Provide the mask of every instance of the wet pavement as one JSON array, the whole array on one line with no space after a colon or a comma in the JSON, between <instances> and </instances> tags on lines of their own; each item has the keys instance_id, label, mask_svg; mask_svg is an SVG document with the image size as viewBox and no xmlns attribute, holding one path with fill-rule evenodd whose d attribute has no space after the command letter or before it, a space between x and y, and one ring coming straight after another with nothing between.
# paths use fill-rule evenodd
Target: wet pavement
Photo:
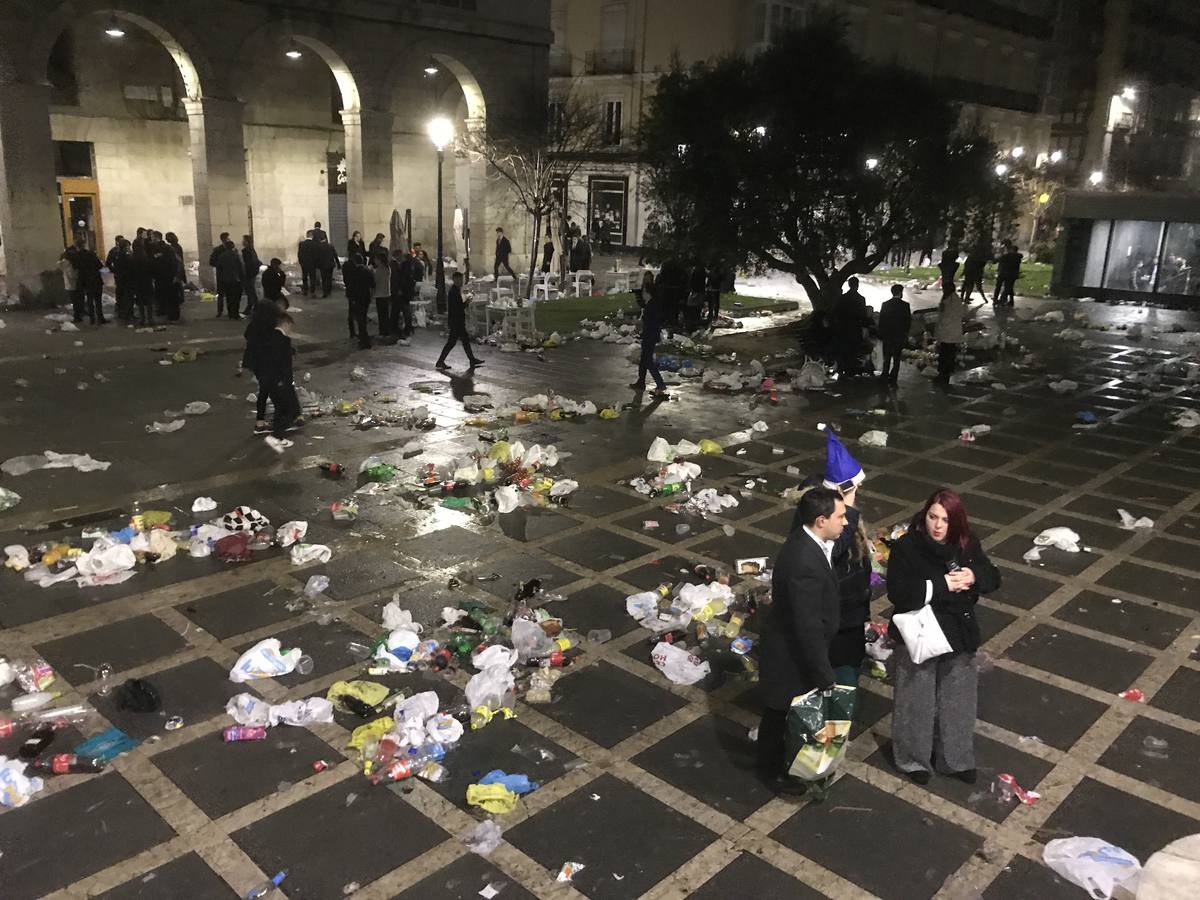
<instances>
[{"instance_id":1,"label":"wet pavement","mask_svg":"<svg viewBox=\"0 0 1200 900\"><path fill-rule=\"evenodd\" d=\"M213 496L219 512L247 503L276 523L307 519L310 538L334 548L329 564L294 567L281 549L237 565L179 556L113 587L37 586L0 571L0 654L45 657L59 674L63 702L87 701L97 708L83 735L115 725L143 742L99 775L55 777L27 806L0 814L0 892L6 897L232 898L284 868L283 894L295 898L473 898L490 883L501 897L1078 897L1040 863L1042 843L1057 836L1098 835L1145 860L1169 841L1200 830L1200 700L1200 440L1168 420L1200 399L1186 365L1200 317L1138 308L1022 301L1006 327L1036 358L1014 350L941 390L906 364L896 391L866 380L752 406L749 393L721 395L690 382L609 422L592 417L511 427L510 435L569 453L557 470L581 483L567 508L518 511L485 524L465 512L408 510L390 495L363 500L357 521L333 522L327 507L349 491L315 469L326 458L354 468L369 454L419 440L425 460L448 461L475 443L461 397L484 392L498 403L549 390L600 406L630 400L628 347L583 340L538 355L483 349L485 368L443 376L431 370L443 338L430 328L409 345L356 352L344 338L339 296L298 312L297 375L324 397L396 396L395 408L426 403L437 424L433 431L355 430L345 418L314 419L282 457L251 436L250 377L235 377L242 327L189 308L197 321L150 335L115 328L46 335L47 322L27 313L4 312L0 459L51 449L113 462L103 473L58 469L0 479L25 499L0 519L5 546L122 524L133 504L172 511L177 528L208 519L190 512L193 497ZM753 776L747 731L758 722L753 685L724 666L693 688L670 684L651 663L648 636L624 610L626 595L683 577L683 568L775 553L792 515L778 492L823 464L821 422L834 422L869 474L860 498L871 528L904 520L942 483L959 489L1005 584L981 603L980 622L994 667L980 678L979 787L939 778L922 788L898 777L889 764L891 686L865 678L850 756L824 805L771 796ZM536 576L567 597L553 608L571 628L612 630L555 684L550 706L518 704L518 718L468 733L448 758L449 782L372 788L351 760L349 716L309 728L274 727L266 741L223 745L230 667L245 647L271 636L314 657L314 671L249 684L270 702L313 696L360 670L346 645L376 638L383 604L395 593L419 622L468 597L502 608L515 581ZM620 483L640 473L651 440L721 439L725 454L700 458L701 484L741 493L741 506L719 517L681 519ZM457 837L480 817L464 803L465 786L491 768L527 773L543 785L500 820L505 842L487 859L469 853ZM96 678L100 663L159 688L162 713L122 711ZM1087 550L1022 561L1038 531L1061 524L1077 530ZM469 673L387 675L388 685L437 690L444 704L459 698ZM767 332L721 338L720 348L746 359L791 348L789 336ZM1043 794L1036 806L1001 804L985 791L998 771ZM213 405L174 434L147 434L145 426L196 399ZM1146 337L1089 329L1084 340L1056 338L1078 311L1111 328L1140 322ZM290 604L316 572L332 581L313 610ZM1155 520L1154 529L1121 530L1116 509ZM856 439L871 428L889 432L887 448L864 448ZM195 362L158 364L183 344L203 351ZM569 885L554 880L565 861L585 864ZM449 590L450 575L500 575ZM961 428L991 425L973 444L958 440ZM1067 310L1064 323L1027 321L1056 308ZM1100 427L1076 430L1079 411L1094 412ZM1130 686L1145 692L1144 704L1116 697ZM1046 386L1065 377L1078 385L1059 395ZM14 755L16 738L0 738L0 753ZM68 731L55 744L70 748L81 736ZM366 382L350 381L351 366L364 366ZM768 431L738 434L760 418ZM1152 327L1186 329L1152 339Z\"/></svg>"}]
</instances>

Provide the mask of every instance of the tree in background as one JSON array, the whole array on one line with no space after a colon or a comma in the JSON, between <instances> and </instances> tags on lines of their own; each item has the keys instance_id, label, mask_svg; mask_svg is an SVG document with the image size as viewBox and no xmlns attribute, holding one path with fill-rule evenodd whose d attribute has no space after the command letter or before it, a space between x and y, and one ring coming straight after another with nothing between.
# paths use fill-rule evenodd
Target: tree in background
<instances>
[{"instance_id":1,"label":"tree in background","mask_svg":"<svg viewBox=\"0 0 1200 900\"><path fill-rule=\"evenodd\" d=\"M793 274L817 309L828 309L836 300L847 277L872 271L896 247L919 244L953 217L976 218L1011 202L1011 185L995 173L996 150L987 138L958 132L958 112L933 83L907 71L862 60L849 48L841 22L827 18L793 32L751 60L733 57L683 70L678 64L660 80L640 133L641 150L649 173L648 196L663 225L662 249L745 266L770 268Z\"/></svg>"},{"instance_id":2,"label":"tree in background","mask_svg":"<svg viewBox=\"0 0 1200 900\"><path fill-rule=\"evenodd\" d=\"M564 184L568 185L588 157L603 147L599 118L595 104L586 103L573 91L552 99L549 109L524 108L518 115L493 119L487 132L469 132L459 140L459 149L485 160L489 177L506 185L516 207L529 217L533 224L530 251L530 275L527 296L532 294L534 273L539 265L544 224L551 225L552 214L566 215L559 207L558 192Z\"/></svg>"}]
</instances>

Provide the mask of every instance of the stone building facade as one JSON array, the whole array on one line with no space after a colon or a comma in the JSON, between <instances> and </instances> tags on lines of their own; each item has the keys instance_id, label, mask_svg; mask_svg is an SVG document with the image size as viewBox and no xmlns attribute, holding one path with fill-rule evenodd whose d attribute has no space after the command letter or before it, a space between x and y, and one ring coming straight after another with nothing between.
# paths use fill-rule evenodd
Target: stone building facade
<instances>
[{"instance_id":1,"label":"stone building facade","mask_svg":"<svg viewBox=\"0 0 1200 900\"><path fill-rule=\"evenodd\" d=\"M546 101L550 0L303 0L274 4L255 0L213 0L205 4L115 0L0 0L0 208L0 256L10 295L31 298L60 288L55 262L74 231L82 231L102 255L118 233L131 238L139 225L177 233L190 258L205 260L219 233L253 234L260 257L292 259L305 230L319 220L343 253L346 232L388 233L393 209L411 215L411 237L432 249L436 242L437 156L425 128L434 115L447 115L460 131L487 128L490 120ZM472 231L474 268L491 267L492 231L497 224L514 233L514 248L525 246L522 220L479 163L447 152L443 175L446 255L465 256L464 235L453 228L464 216Z\"/></svg>"}]
</instances>

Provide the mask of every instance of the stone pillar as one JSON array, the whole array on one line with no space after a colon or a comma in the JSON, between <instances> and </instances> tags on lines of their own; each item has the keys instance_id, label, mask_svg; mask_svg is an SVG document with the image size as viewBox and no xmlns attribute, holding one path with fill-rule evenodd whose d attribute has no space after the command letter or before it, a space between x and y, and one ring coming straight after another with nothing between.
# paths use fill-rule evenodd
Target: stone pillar
<instances>
[{"instance_id":1,"label":"stone pillar","mask_svg":"<svg viewBox=\"0 0 1200 900\"><path fill-rule=\"evenodd\" d=\"M368 241L377 233L381 232L387 235L393 206L393 182L394 178L392 148L393 113L373 110L341 110L345 133L345 154L347 170L347 198L349 233L359 229Z\"/></svg>"},{"instance_id":2,"label":"stone pillar","mask_svg":"<svg viewBox=\"0 0 1200 900\"><path fill-rule=\"evenodd\" d=\"M8 293L26 303L61 300L64 291L62 278L57 263L64 249L61 209L58 204L48 106L50 89L47 84L1 81L0 86L0 230Z\"/></svg>"},{"instance_id":3,"label":"stone pillar","mask_svg":"<svg viewBox=\"0 0 1200 900\"><path fill-rule=\"evenodd\" d=\"M229 232L233 241L240 246L241 236L249 232L249 206L243 130L243 104L237 101L204 98L199 100L185 100L190 132L190 151L193 171L196 226L201 283L208 288L215 287L213 271L207 264L209 252L222 232Z\"/></svg>"}]
</instances>

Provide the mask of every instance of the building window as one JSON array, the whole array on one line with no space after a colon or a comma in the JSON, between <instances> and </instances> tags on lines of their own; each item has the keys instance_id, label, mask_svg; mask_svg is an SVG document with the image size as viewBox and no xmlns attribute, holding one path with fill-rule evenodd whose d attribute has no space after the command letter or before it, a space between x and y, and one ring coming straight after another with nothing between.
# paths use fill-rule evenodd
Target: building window
<instances>
[{"instance_id":1,"label":"building window","mask_svg":"<svg viewBox=\"0 0 1200 900\"><path fill-rule=\"evenodd\" d=\"M756 4L753 14L753 38L756 43L773 43L789 30L804 26L807 0L767 0Z\"/></svg>"},{"instance_id":2,"label":"building window","mask_svg":"<svg viewBox=\"0 0 1200 900\"><path fill-rule=\"evenodd\" d=\"M622 101L616 100L611 100L605 102L604 115L604 134L605 142L610 145L617 145L622 142Z\"/></svg>"},{"instance_id":3,"label":"building window","mask_svg":"<svg viewBox=\"0 0 1200 900\"><path fill-rule=\"evenodd\" d=\"M547 121L548 129L551 134L556 134L561 130L565 114L565 104L561 101L552 101L548 104L547 117Z\"/></svg>"},{"instance_id":4,"label":"building window","mask_svg":"<svg viewBox=\"0 0 1200 900\"><path fill-rule=\"evenodd\" d=\"M89 142L67 141L53 141L55 172L56 177L79 178L94 178L93 153L93 144Z\"/></svg>"}]
</instances>

